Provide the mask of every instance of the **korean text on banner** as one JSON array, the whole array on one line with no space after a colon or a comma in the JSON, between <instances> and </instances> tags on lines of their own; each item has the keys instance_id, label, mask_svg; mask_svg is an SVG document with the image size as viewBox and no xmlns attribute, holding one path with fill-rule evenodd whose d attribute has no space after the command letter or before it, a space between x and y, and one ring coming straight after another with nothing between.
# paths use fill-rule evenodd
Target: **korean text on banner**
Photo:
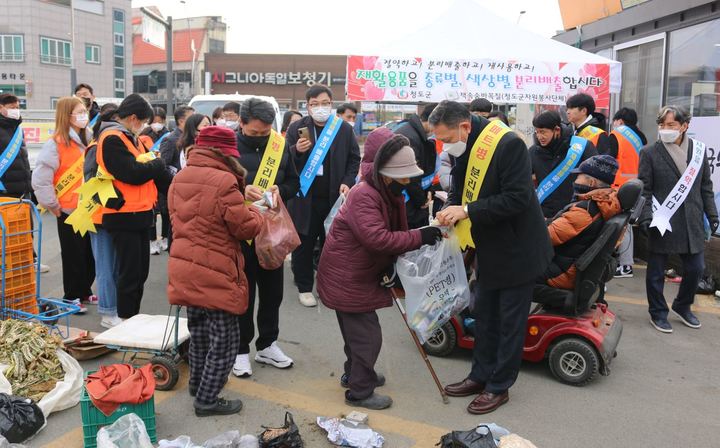
<instances>
[{"instance_id":1,"label":"korean text on banner","mask_svg":"<svg viewBox=\"0 0 720 448\"><path fill-rule=\"evenodd\" d=\"M706 144L706 154L711 172L711 179L713 183L713 191L716 205L720 211L720 133L717 131L720 126L720 117L716 116L710 117L693 117L691 121L688 133L690 137ZM715 233L720 234L720 230Z\"/></svg>"},{"instance_id":2,"label":"korean text on banner","mask_svg":"<svg viewBox=\"0 0 720 448\"><path fill-rule=\"evenodd\" d=\"M593 96L599 109L609 107L610 89L610 68L608 64L551 63L535 61L477 59L471 60L447 60L416 58L400 58L373 56L347 56L347 85L348 99L352 101L384 101L433 102L448 99L465 102L478 98L485 98L498 103L519 103L564 105L568 97L577 93L587 93Z\"/></svg>"}]
</instances>

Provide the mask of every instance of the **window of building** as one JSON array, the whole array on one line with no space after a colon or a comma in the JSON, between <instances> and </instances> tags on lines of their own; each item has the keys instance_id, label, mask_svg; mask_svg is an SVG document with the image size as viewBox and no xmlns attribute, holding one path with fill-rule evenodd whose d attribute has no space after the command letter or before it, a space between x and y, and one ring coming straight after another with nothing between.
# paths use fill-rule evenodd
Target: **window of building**
<instances>
[{"instance_id":1,"label":"window of building","mask_svg":"<svg viewBox=\"0 0 720 448\"><path fill-rule=\"evenodd\" d=\"M97 64L101 64L100 55L100 45L86 44L85 47L85 59L86 63Z\"/></svg>"},{"instance_id":2,"label":"window of building","mask_svg":"<svg viewBox=\"0 0 720 448\"><path fill-rule=\"evenodd\" d=\"M15 62L24 60L24 54L23 35L0 35L0 61L11 61Z\"/></svg>"},{"instance_id":3,"label":"window of building","mask_svg":"<svg viewBox=\"0 0 720 448\"><path fill-rule=\"evenodd\" d=\"M26 96L26 88L25 84L0 84L0 94L11 93L18 97L22 96L22 97Z\"/></svg>"},{"instance_id":4,"label":"window of building","mask_svg":"<svg viewBox=\"0 0 720 448\"><path fill-rule=\"evenodd\" d=\"M50 98L51 104L51 109L54 110L56 109L57 105L58 102L60 98L58 97L52 97Z\"/></svg>"},{"instance_id":5,"label":"window of building","mask_svg":"<svg viewBox=\"0 0 720 448\"><path fill-rule=\"evenodd\" d=\"M214 39L210 38L209 41L209 53L225 53L225 42L222 40Z\"/></svg>"},{"instance_id":6,"label":"window of building","mask_svg":"<svg viewBox=\"0 0 720 448\"><path fill-rule=\"evenodd\" d=\"M113 9L113 38L114 84L114 89L115 97L120 98L125 96L125 37L125 14L123 10Z\"/></svg>"},{"instance_id":7,"label":"window of building","mask_svg":"<svg viewBox=\"0 0 720 448\"><path fill-rule=\"evenodd\" d=\"M40 37L40 47L41 45L40 53L41 63L70 66L72 61L71 44L69 41L45 37Z\"/></svg>"},{"instance_id":8,"label":"window of building","mask_svg":"<svg viewBox=\"0 0 720 448\"><path fill-rule=\"evenodd\" d=\"M667 104L674 104L684 106L690 111L692 116L718 116L720 111L720 20L715 20L671 32L669 39L668 76L667 91Z\"/></svg>"},{"instance_id":9,"label":"window of building","mask_svg":"<svg viewBox=\"0 0 720 448\"><path fill-rule=\"evenodd\" d=\"M653 135L657 127L656 122L657 113L662 104L663 86L664 47L665 43L664 35L658 35L623 44L615 47L615 59L622 63L622 89L619 101L616 108L627 107L634 109L638 115L638 127L647 135Z\"/></svg>"}]
</instances>

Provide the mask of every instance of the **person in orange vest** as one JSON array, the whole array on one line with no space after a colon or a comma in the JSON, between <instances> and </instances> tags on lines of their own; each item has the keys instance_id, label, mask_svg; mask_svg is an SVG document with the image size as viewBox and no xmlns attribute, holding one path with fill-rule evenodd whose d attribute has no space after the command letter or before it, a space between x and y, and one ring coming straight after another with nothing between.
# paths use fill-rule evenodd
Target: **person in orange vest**
<instances>
[{"instance_id":1,"label":"person in orange vest","mask_svg":"<svg viewBox=\"0 0 720 448\"><path fill-rule=\"evenodd\" d=\"M86 311L82 302L97 304L98 298L92 292L91 287L95 278L95 265L89 235L81 236L65 221L78 205L78 195L76 191L83 183L83 166L86 146L93 135L87 128L89 121L89 114L82 100L76 97L62 97L56 105L55 130L53 137L45 143L38 157L32 176L32 185L39 204L57 217L58 238L60 242L63 277L64 300L72 302L81 307L81 313Z\"/></svg>"},{"instance_id":2,"label":"person in orange vest","mask_svg":"<svg viewBox=\"0 0 720 448\"><path fill-rule=\"evenodd\" d=\"M618 188L630 179L637 178L639 165L640 149L647 144L647 138L637 126L638 119L636 111L630 108L624 107L617 111L613 117L613 129L609 136L610 146L610 154L618 160L619 167L613 187ZM622 242L618 250L619 254L619 263L614 278L628 278L633 277L634 252L633 247L634 241L632 227L627 225Z\"/></svg>"},{"instance_id":3,"label":"person in orange vest","mask_svg":"<svg viewBox=\"0 0 720 448\"><path fill-rule=\"evenodd\" d=\"M153 109L140 95L132 94L123 100L117 111L117 120L102 123L98 137L96 159L99 169L112 176L118 198L109 200L103 212L102 226L111 234L116 255L115 281L117 288L117 310L119 318L126 319L139 313L144 287L149 271L150 242L148 230L153 221L153 206L157 199L158 190L156 183L163 189L167 188L170 178L163 161L147 151L138 141L137 137L144 125L153 118Z\"/></svg>"},{"instance_id":4,"label":"person in orange vest","mask_svg":"<svg viewBox=\"0 0 720 448\"><path fill-rule=\"evenodd\" d=\"M603 114L595 112L595 101L590 95L583 93L579 93L568 98L566 102L567 114L568 121L572 124L575 130L575 134L592 142L600 154L608 154L610 151L609 137L605 131L606 119Z\"/></svg>"}]
</instances>

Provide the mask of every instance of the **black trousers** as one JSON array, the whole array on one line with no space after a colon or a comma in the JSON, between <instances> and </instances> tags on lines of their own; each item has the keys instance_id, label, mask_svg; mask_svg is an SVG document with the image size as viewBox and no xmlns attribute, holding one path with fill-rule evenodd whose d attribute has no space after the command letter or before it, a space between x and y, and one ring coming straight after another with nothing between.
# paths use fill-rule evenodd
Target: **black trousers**
<instances>
[{"instance_id":1,"label":"black trousers","mask_svg":"<svg viewBox=\"0 0 720 448\"><path fill-rule=\"evenodd\" d=\"M239 333L237 316L221 310L212 310L195 307L187 307L188 328L191 335L189 356L190 366L189 389L196 391L196 403L203 405L211 405L217 402L218 396L226 383L234 362L240 335Z\"/></svg>"},{"instance_id":2,"label":"black trousers","mask_svg":"<svg viewBox=\"0 0 720 448\"><path fill-rule=\"evenodd\" d=\"M139 313L144 289L144 285L149 273L149 233L147 229L135 230L108 230L112 237L116 255L116 275L115 280L117 287L117 304L118 316L125 319L132 317Z\"/></svg>"},{"instance_id":3,"label":"black trousers","mask_svg":"<svg viewBox=\"0 0 720 448\"><path fill-rule=\"evenodd\" d=\"M268 347L277 340L279 333L279 310L283 297L284 282L283 267L273 270L265 270L259 265L254 245L250 246L245 242L241 242L245 265L245 272L248 282L248 308L245 314L238 317L240 332L240 341L237 354L248 354L250 350L250 345L255 335L255 326L254 322L255 310L255 303L258 303L257 316L258 338L255 343L256 349L260 351Z\"/></svg>"},{"instance_id":4,"label":"black trousers","mask_svg":"<svg viewBox=\"0 0 720 448\"><path fill-rule=\"evenodd\" d=\"M291 266L295 282L300 293L312 292L314 284L313 253L317 241L320 240L320 247L324 246L325 237L324 222L332 206L328 198L320 198L312 202L311 214L309 231L307 235L300 234L301 245L293 252Z\"/></svg>"},{"instance_id":5,"label":"black trousers","mask_svg":"<svg viewBox=\"0 0 720 448\"><path fill-rule=\"evenodd\" d=\"M170 227L170 220L169 213L167 208L163 209L161 208L160 212L161 218L161 238L171 238Z\"/></svg>"},{"instance_id":6,"label":"black trousers","mask_svg":"<svg viewBox=\"0 0 720 448\"><path fill-rule=\"evenodd\" d=\"M477 286L474 311L475 317L475 338L472 367L469 379L486 384L485 390L492 393L501 393L508 390L514 383L517 378L521 364L527 323L534 285L532 282L511 288L490 290Z\"/></svg>"},{"instance_id":7,"label":"black trousers","mask_svg":"<svg viewBox=\"0 0 720 448\"><path fill-rule=\"evenodd\" d=\"M372 395L377 384L377 374L374 369L377 360L382 346L382 333L377 314L375 311L364 313L348 313L336 311L336 315L344 342L344 350L346 357L344 365L344 372L348 378L349 389L346 393L346 398L352 400L364 399Z\"/></svg>"},{"instance_id":8,"label":"black trousers","mask_svg":"<svg viewBox=\"0 0 720 448\"><path fill-rule=\"evenodd\" d=\"M60 243L63 277L64 299L83 299L93 294L91 288L95 278L95 264L89 234L82 236L74 231L72 226L64 223L68 215L63 213L57 219L58 236Z\"/></svg>"},{"instance_id":9,"label":"black trousers","mask_svg":"<svg viewBox=\"0 0 720 448\"><path fill-rule=\"evenodd\" d=\"M647 261L646 286L650 314L653 319L666 319L669 311L663 292L665 279L664 272L666 266L668 255L649 252ZM672 305L681 311L689 310L694 301L696 291L704 270L704 252L696 254L679 254L683 267L683 274L677 296Z\"/></svg>"}]
</instances>

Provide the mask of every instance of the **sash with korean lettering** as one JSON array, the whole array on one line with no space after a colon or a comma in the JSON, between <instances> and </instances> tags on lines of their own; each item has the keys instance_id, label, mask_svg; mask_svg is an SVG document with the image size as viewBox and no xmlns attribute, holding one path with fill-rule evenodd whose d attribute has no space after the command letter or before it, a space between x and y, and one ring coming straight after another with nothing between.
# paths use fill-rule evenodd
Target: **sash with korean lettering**
<instances>
[{"instance_id":1,"label":"sash with korean lettering","mask_svg":"<svg viewBox=\"0 0 720 448\"><path fill-rule=\"evenodd\" d=\"M150 149L150 151L155 152L159 152L160 150L160 146L162 142L170 133L171 132L167 132L161 136L153 145Z\"/></svg>"},{"instance_id":2,"label":"sash with korean lettering","mask_svg":"<svg viewBox=\"0 0 720 448\"><path fill-rule=\"evenodd\" d=\"M297 196L303 197L306 196L319 170L323 165L324 160L328 153L331 145L335 138L342 124L342 119L334 115L328 122L323 129L314 146L300 175L300 191Z\"/></svg>"},{"instance_id":3,"label":"sash with korean lettering","mask_svg":"<svg viewBox=\"0 0 720 448\"><path fill-rule=\"evenodd\" d=\"M639 156L642 147L644 146L639 136L630 128L627 126L623 125L613 129L622 135L626 139L630 142L633 148Z\"/></svg>"},{"instance_id":4,"label":"sash with korean lettering","mask_svg":"<svg viewBox=\"0 0 720 448\"><path fill-rule=\"evenodd\" d=\"M67 192L72 191L76 184L83 181L83 173L84 157L80 157L77 161L60 176L55 186L56 195L58 199L64 196Z\"/></svg>"},{"instance_id":5,"label":"sash with korean lettering","mask_svg":"<svg viewBox=\"0 0 720 448\"><path fill-rule=\"evenodd\" d=\"M99 113L97 113L93 119L89 122L88 127L88 128L92 129L95 125L99 119L101 114Z\"/></svg>"},{"instance_id":6,"label":"sash with korean lettering","mask_svg":"<svg viewBox=\"0 0 720 448\"><path fill-rule=\"evenodd\" d=\"M256 175L253 184L264 191L271 186L274 185L283 155L285 143L285 139L278 133L274 130L272 130Z\"/></svg>"},{"instance_id":7,"label":"sash with korean lettering","mask_svg":"<svg viewBox=\"0 0 720 448\"><path fill-rule=\"evenodd\" d=\"M465 178L465 186L463 191L462 200L463 205L477 200L486 174L499 142L504 135L512 130L497 119L486 126L480 134L473 145L469 157ZM468 217L460 221L456 226L456 233L458 237L461 249L464 249L469 246L474 248L475 247L471 234L471 223Z\"/></svg>"},{"instance_id":8,"label":"sash with korean lettering","mask_svg":"<svg viewBox=\"0 0 720 448\"><path fill-rule=\"evenodd\" d=\"M23 139L23 133L22 128L18 125L8 145L0 155L0 179L3 176L15 160L21 150ZM4 184L0 180L0 191L6 191Z\"/></svg>"},{"instance_id":9,"label":"sash with korean lettering","mask_svg":"<svg viewBox=\"0 0 720 448\"><path fill-rule=\"evenodd\" d=\"M587 126L581 130L577 135L581 137L591 141L597 136L605 132L601 129L594 126Z\"/></svg>"},{"instance_id":10,"label":"sash with korean lettering","mask_svg":"<svg viewBox=\"0 0 720 448\"><path fill-rule=\"evenodd\" d=\"M579 163L586 147L588 140L578 136L573 136L570 142L570 146L566 156L562 162L544 179L540 183L536 191L538 199L541 204L567 179L571 172Z\"/></svg>"},{"instance_id":11,"label":"sash with korean lettering","mask_svg":"<svg viewBox=\"0 0 720 448\"><path fill-rule=\"evenodd\" d=\"M423 190L428 190L432 187L433 181L438 172L441 165L441 161L439 155L436 159L436 163L434 172L432 174L425 176L421 178L421 186ZM408 194L406 190L403 190L403 194L406 204L410 199Z\"/></svg>"},{"instance_id":12,"label":"sash with korean lettering","mask_svg":"<svg viewBox=\"0 0 720 448\"><path fill-rule=\"evenodd\" d=\"M696 178L701 171L706 151L706 145L700 141L692 140L693 146L693 150L692 157L688 166L662 204L653 196L653 218L649 227L656 227L663 237L666 231L672 232L670 221L675 212L680 208L686 199L693 185Z\"/></svg>"}]
</instances>

